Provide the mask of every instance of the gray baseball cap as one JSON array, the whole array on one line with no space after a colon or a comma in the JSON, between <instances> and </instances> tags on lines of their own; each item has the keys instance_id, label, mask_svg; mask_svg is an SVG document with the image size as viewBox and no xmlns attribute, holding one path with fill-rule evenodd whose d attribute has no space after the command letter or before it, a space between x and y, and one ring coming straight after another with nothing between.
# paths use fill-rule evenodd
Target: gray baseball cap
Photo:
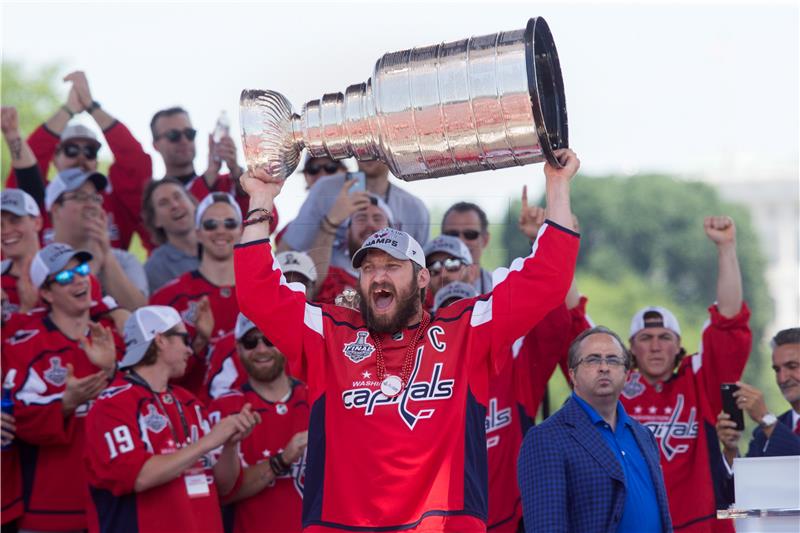
<instances>
[{"instance_id":1,"label":"gray baseball cap","mask_svg":"<svg viewBox=\"0 0 800 533\"><path fill-rule=\"evenodd\" d=\"M25 192L19 189L7 189L0 193L0 210L4 211L8 211L19 216L40 216L40 210L32 196Z\"/></svg>"},{"instance_id":2,"label":"gray baseball cap","mask_svg":"<svg viewBox=\"0 0 800 533\"><path fill-rule=\"evenodd\" d=\"M152 342L156 334L166 332L182 321L180 314L171 306L146 306L138 309L127 319L124 329L124 338L126 349L125 354L119 366L123 368L134 366L141 361Z\"/></svg>"},{"instance_id":3,"label":"gray baseball cap","mask_svg":"<svg viewBox=\"0 0 800 533\"><path fill-rule=\"evenodd\" d=\"M98 172L88 172L76 167L63 170L48 184L45 193L45 206L48 212L51 210L53 205L60 196L64 193L76 190L84 184L87 180L91 180L99 193L105 191L108 185L108 180L105 175Z\"/></svg>"},{"instance_id":4,"label":"gray baseball cap","mask_svg":"<svg viewBox=\"0 0 800 533\"><path fill-rule=\"evenodd\" d=\"M478 294L477 290L472 285L462 282L454 281L441 288L436 294L434 299L433 308L434 312L440 308L443 304L449 300L454 299L458 300L477 296Z\"/></svg>"},{"instance_id":5,"label":"gray baseball cap","mask_svg":"<svg viewBox=\"0 0 800 533\"><path fill-rule=\"evenodd\" d=\"M373 234L367 239L359 250L353 255L352 262L352 266L356 269L360 268L362 262L368 252L373 249L384 251L396 259L405 260L409 260L424 268L426 267L424 254L422 248L418 242L406 232L392 228L385 228Z\"/></svg>"},{"instance_id":6,"label":"gray baseball cap","mask_svg":"<svg viewBox=\"0 0 800 533\"><path fill-rule=\"evenodd\" d=\"M277 254L275 258L279 265L281 270L285 274L291 272L296 272L306 277L309 281L314 282L317 280L317 272L314 264L311 258L307 253L299 251L285 251Z\"/></svg>"},{"instance_id":7,"label":"gray baseball cap","mask_svg":"<svg viewBox=\"0 0 800 533\"><path fill-rule=\"evenodd\" d=\"M234 332L235 340L239 340L247 334L251 330L258 327L244 315L240 312L237 317Z\"/></svg>"},{"instance_id":8,"label":"gray baseball cap","mask_svg":"<svg viewBox=\"0 0 800 533\"><path fill-rule=\"evenodd\" d=\"M49 275L55 274L64 269L71 259L76 258L80 263L91 261L93 257L91 253L83 250L76 251L69 245L62 243L52 243L42 249L35 255L30 267L30 276L33 286L39 289Z\"/></svg>"},{"instance_id":9,"label":"gray baseball cap","mask_svg":"<svg viewBox=\"0 0 800 533\"><path fill-rule=\"evenodd\" d=\"M72 124L64 129L60 136L60 143L74 139L79 139L91 141L94 144L99 148L101 144L93 130L82 124Z\"/></svg>"},{"instance_id":10,"label":"gray baseball cap","mask_svg":"<svg viewBox=\"0 0 800 533\"><path fill-rule=\"evenodd\" d=\"M439 235L425 246L424 250L426 259L435 253L445 253L453 257L461 260L464 264L468 265L472 264L472 259L471 254L465 243L458 238L453 236L443 235Z\"/></svg>"}]
</instances>

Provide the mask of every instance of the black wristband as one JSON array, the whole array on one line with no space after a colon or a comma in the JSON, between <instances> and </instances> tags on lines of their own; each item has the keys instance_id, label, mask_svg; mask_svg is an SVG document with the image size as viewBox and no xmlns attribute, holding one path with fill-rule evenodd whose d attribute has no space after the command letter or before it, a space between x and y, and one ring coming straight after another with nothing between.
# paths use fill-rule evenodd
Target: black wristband
<instances>
[{"instance_id":1,"label":"black wristband","mask_svg":"<svg viewBox=\"0 0 800 533\"><path fill-rule=\"evenodd\" d=\"M244 219L248 218L253 214L257 212L262 212L266 213L266 216L271 217L272 214L271 211L265 208L256 208L248 211L245 216Z\"/></svg>"},{"instance_id":2,"label":"black wristband","mask_svg":"<svg viewBox=\"0 0 800 533\"><path fill-rule=\"evenodd\" d=\"M289 467L283 460L280 454L270 457L269 462L270 467L274 474L278 477L285 475L289 471Z\"/></svg>"},{"instance_id":3,"label":"black wristband","mask_svg":"<svg viewBox=\"0 0 800 533\"><path fill-rule=\"evenodd\" d=\"M97 109L101 108L101 106L99 102L93 100L91 104L86 108L86 111L90 114L96 110Z\"/></svg>"}]
</instances>

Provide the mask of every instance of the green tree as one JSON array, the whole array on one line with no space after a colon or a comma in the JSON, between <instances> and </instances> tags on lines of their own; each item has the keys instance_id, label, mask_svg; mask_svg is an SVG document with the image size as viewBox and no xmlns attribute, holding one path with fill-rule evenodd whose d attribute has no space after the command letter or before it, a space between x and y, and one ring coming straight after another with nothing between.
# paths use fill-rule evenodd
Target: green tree
<instances>
[{"instance_id":1,"label":"green tree","mask_svg":"<svg viewBox=\"0 0 800 533\"><path fill-rule=\"evenodd\" d=\"M702 221L705 216L724 214L732 216L737 225L737 249L742 273L745 298L752 311L751 326L754 335L753 350L745 377L758 386L774 388L774 382L765 381L764 369L771 365L762 334L772 312L765 279L765 262L747 209L740 205L723 202L714 188L706 183L684 181L661 175L644 175L629 178L613 177L578 177L572 188L572 208L579 218L582 237L578 268L580 290L590 298L589 312L596 322L605 324L626 336L630 318L637 309L646 305L664 305L675 312L682 324L684 346L690 351L697 350L700 329L707 316L706 309L716 296L717 260L715 247L704 234ZM511 259L525 253L530 243L515 229L520 205L516 201L507 214L502 239Z\"/></svg>"},{"instance_id":2,"label":"green tree","mask_svg":"<svg viewBox=\"0 0 800 533\"><path fill-rule=\"evenodd\" d=\"M59 94L59 66L55 64L45 66L32 71L26 70L20 62L4 60L0 72L0 100L3 106L14 106L18 110L21 132L26 136L47 119L61 104L63 99ZM10 156L7 146L3 143L0 168L3 184L8 176L10 168Z\"/></svg>"}]
</instances>

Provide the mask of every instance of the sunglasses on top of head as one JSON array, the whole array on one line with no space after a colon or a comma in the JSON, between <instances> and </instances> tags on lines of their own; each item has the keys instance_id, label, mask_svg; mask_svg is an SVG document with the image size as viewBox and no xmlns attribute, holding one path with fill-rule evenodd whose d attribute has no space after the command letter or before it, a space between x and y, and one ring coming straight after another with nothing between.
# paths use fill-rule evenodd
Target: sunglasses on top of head
<instances>
[{"instance_id":1,"label":"sunglasses on top of head","mask_svg":"<svg viewBox=\"0 0 800 533\"><path fill-rule=\"evenodd\" d=\"M77 158L82 152L86 159L91 160L96 159L99 148L93 145L82 145L71 143L67 143L61 146L61 152L66 156L70 158Z\"/></svg>"},{"instance_id":2,"label":"sunglasses on top of head","mask_svg":"<svg viewBox=\"0 0 800 533\"><path fill-rule=\"evenodd\" d=\"M251 350L256 348L259 342L264 342L265 347L269 348L274 346L265 336L261 335L251 335L241 338L240 342L245 349Z\"/></svg>"},{"instance_id":3,"label":"sunglasses on top of head","mask_svg":"<svg viewBox=\"0 0 800 533\"><path fill-rule=\"evenodd\" d=\"M88 263L82 263L71 269L64 269L55 274L50 281L50 283L54 282L60 285L65 286L71 284L76 276L74 275L86 276L90 274L90 267Z\"/></svg>"},{"instance_id":4,"label":"sunglasses on top of head","mask_svg":"<svg viewBox=\"0 0 800 533\"><path fill-rule=\"evenodd\" d=\"M195 139L197 132L194 128L184 128L183 130L171 129L157 136L156 139L157 140L164 138L173 143L180 142L181 136L185 136L188 141L192 141Z\"/></svg>"},{"instance_id":5,"label":"sunglasses on top of head","mask_svg":"<svg viewBox=\"0 0 800 533\"><path fill-rule=\"evenodd\" d=\"M303 172L312 175L316 175L323 171L328 174L331 174L335 173L341 169L341 166L337 163L327 163L320 165L316 163L311 163L306 165Z\"/></svg>"},{"instance_id":6,"label":"sunglasses on top of head","mask_svg":"<svg viewBox=\"0 0 800 533\"><path fill-rule=\"evenodd\" d=\"M224 220L212 219L206 219L202 221L202 229L209 231L214 231L221 225L228 230L233 230L239 227L239 221L234 218L225 218Z\"/></svg>"},{"instance_id":7,"label":"sunglasses on top of head","mask_svg":"<svg viewBox=\"0 0 800 533\"><path fill-rule=\"evenodd\" d=\"M468 230L452 230L444 231L443 234L448 236L457 237L463 236L463 238L470 241L475 240L480 236L480 232L476 230L466 229Z\"/></svg>"}]
</instances>

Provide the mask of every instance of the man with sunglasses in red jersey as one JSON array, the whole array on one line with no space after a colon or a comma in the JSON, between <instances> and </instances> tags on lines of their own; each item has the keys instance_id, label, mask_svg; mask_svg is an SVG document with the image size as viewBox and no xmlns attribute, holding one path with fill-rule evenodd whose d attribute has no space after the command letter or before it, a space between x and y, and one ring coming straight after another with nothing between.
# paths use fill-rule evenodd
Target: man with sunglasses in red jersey
<instances>
[{"instance_id":1,"label":"man with sunglasses in red jersey","mask_svg":"<svg viewBox=\"0 0 800 533\"><path fill-rule=\"evenodd\" d=\"M133 254L113 246L106 231L107 213L102 209L103 193L107 190L108 180L104 175L97 172L89 172L79 168L69 168L62 171L49 183L45 192L45 205L53 225L53 242L65 243L77 249L86 249L93 255L92 268L104 291L115 299L121 307L132 311L146 304L149 291L146 276L142 265Z\"/></svg>"},{"instance_id":2,"label":"man with sunglasses in red jersey","mask_svg":"<svg viewBox=\"0 0 800 533\"><path fill-rule=\"evenodd\" d=\"M236 342L235 355L245 372L243 382L234 389L220 396L209 405L209 418L214 423L240 411L245 404L250 404L263 420L241 444L241 481L226 501L234 504L233 532L237 533L258 532L288 533L301 530L302 501L305 473L304 454L308 437L309 408L306 385L286 374L286 357L241 313L235 331Z\"/></svg>"},{"instance_id":3,"label":"man with sunglasses in red jersey","mask_svg":"<svg viewBox=\"0 0 800 533\"><path fill-rule=\"evenodd\" d=\"M218 142L214 142L213 135L209 133L208 142L208 165L206 170L201 176L196 173L194 165L197 130L193 128L188 112L181 107L177 106L160 110L153 115L150 124L154 147L162 157L165 167L165 176L177 178L199 202L212 192L225 192L235 197L243 214L248 210L248 198L237 184L243 171L237 160L237 148L232 138L228 135L223 135ZM223 163L227 165L229 173L225 174L221 173ZM277 226L277 216L270 227L273 232Z\"/></svg>"},{"instance_id":4,"label":"man with sunglasses in red jersey","mask_svg":"<svg viewBox=\"0 0 800 533\"><path fill-rule=\"evenodd\" d=\"M80 124L68 124L73 117L84 112L90 115L102 132L114 157L108 172L110 184L109 190L103 193L103 208L108 214L108 229L110 242L114 248L128 249L134 233L138 233L146 248L150 248L149 235L142 222L140 213L144 188L152 177L152 160L125 125L107 112L93 97L85 74L79 70L66 76L63 80L72 84L66 103L59 108L53 116L31 134L27 142L38 164L24 169L14 168L7 181L7 187L19 187L31 194L40 206L44 204L42 178L46 178L51 161L58 172L71 168L79 168L86 172L97 171L97 155L101 144L92 130ZM44 244L49 242L47 229L49 225L45 219ZM12 137L22 143L18 129Z\"/></svg>"},{"instance_id":5,"label":"man with sunglasses in red jersey","mask_svg":"<svg viewBox=\"0 0 800 533\"><path fill-rule=\"evenodd\" d=\"M89 278L91 254L60 243L52 243L38 252L31 263L30 277L47 309L3 340L3 356L7 365L5 386L10 386L13 398L17 440L23 472L25 513L18 524L21 529L39 531L74 531L87 528L85 512L88 496L85 477L79 465L84 451L84 422L91 403L107 385L115 370L117 351L113 332L89 320L92 302Z\"/></svg>"},{"instance_id":6,"label":"man with sunglasses in red jersey","mask_svg":"<svg viewBox=\"0 0 800 533\"><path fill-rule=\"evenodd\" d=\"M165 305L173 307L180 313L193 340L194 357L190 359L189 365L179 384L197 395L201 393L203 379L207 368L207 347L234 329L239 310L235 292L235 281L233 261L233 248L240 240L242 213L234 197L226 193L216 192L208 195L197 207L195 221L201 251L199 268L186 273L164 286L153 294L150 300L150 305Z\"/></svg>"}]
</instances>

